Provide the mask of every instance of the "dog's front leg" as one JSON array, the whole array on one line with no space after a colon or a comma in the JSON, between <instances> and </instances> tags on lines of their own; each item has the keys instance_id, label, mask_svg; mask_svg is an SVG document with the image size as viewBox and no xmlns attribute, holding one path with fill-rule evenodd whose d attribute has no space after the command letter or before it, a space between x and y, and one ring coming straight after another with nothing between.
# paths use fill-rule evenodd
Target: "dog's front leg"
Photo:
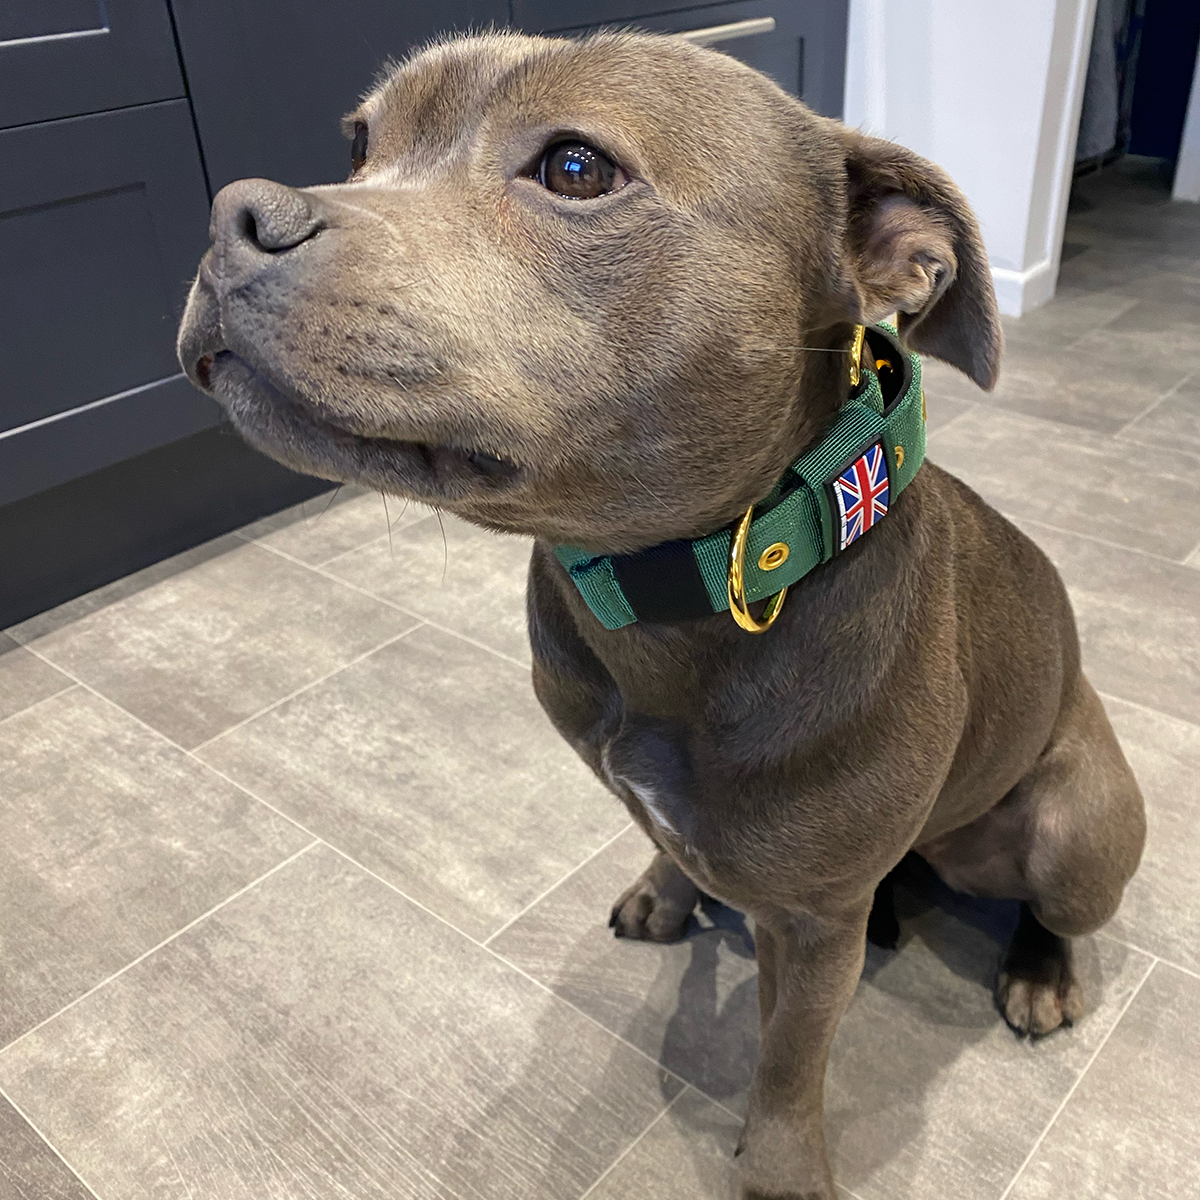
<instances>
[{"instance_id":1,"label":"dog's front leg","mask_svg":"<svg viewBox=\"0 0 1200 1200\"><path fill-rule=\"evenodd\" d=\"M757 921L755 932L759 970L762 1045L739 1152L743 1163L743 1200L835 1200L836 1194L826 1153L823 1122L823 1087L830 1044L840 1020L853 995L863 964L869 905L836 919L779 916Z\"/></svg>"}]
</instances>

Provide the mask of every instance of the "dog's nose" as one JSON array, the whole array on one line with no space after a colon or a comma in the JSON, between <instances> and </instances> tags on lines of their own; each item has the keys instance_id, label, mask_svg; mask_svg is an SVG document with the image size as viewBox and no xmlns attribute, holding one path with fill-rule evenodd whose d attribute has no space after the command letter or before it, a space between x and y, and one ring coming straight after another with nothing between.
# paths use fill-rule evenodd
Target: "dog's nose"
<instances>
[{"instance_id":1,"label":"dog's nose","mask_svg":"<svg viewBox=\"0 0 1200 1200\"><path fill-rule=\"evenodd\" d=\"M265 179L243 179L228 185L219 192L213 203L210 224L210 237L217 255L219 275L229 284L264 265L268 256L277 256L292 250L311 239L321 229L321 223L308 198L298 190Z\"/></svg>"}]
</instances>

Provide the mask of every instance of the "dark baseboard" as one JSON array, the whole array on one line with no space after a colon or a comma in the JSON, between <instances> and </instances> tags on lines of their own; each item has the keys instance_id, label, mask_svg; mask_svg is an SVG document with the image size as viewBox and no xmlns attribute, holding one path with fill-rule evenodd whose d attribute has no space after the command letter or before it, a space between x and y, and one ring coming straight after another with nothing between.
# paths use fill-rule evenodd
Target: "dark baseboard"
<instances>
[{"instance_id":1,"label":"dark baseboard","mask_svg":"<svg viewBox=\"0 0 1200 1200\"><path fill-rule=\"evenodd\" d=\"M0 629L261 517L333 487L329 482L295 474L252 449L225 423L0 508Z\"/></svg>"}]
</instances>

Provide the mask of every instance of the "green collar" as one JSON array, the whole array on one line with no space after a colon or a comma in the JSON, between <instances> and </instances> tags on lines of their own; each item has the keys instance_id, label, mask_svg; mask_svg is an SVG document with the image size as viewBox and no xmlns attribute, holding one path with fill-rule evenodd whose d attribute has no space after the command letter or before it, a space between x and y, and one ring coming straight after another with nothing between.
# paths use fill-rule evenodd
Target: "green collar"
<instances>
[{"instance_id":1,"label":"green collar","mask_svg":"<svg viewBox=\"0 0 1200 1200\"><path fill-rule=\"evenodd\" d=\"M867 328L866 339L877 370L865 370L822 441L794 462L750 522L744 550L744 597L750 603L776 595L849 546L879 522L918 471L925 457L925 415L919 358L901 348L894 326L883 324ZM564 545L554 549L591 611L606 629L617 629L638 621L679 621L730 610L729 565L735 526L727 526L702 538L666 543L635 554L598 556Z\"/></svg>"}]
</instances>

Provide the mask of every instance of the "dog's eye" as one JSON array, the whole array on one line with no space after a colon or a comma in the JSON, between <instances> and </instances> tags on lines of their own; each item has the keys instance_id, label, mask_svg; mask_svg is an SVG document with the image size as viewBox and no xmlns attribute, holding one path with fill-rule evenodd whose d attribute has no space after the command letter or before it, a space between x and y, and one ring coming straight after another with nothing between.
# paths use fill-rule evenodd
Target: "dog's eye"
<instances>
[{"instance_id":1,"label":"dog's eye","mask_svg":"<svg viewBox=\"0 0 1200 1200\"><path fill-rule=\"evenodd\" d=\"M368 136L368 126L363 122L355 122L351 151L352 170L356 172L362 168L367 158Z\"/></svg>"},{"instance_id":2,"label":"dog's eye","mask_svg":"<svg viewBox=\"0 0 1200 1200\"><path fill-rule=\"evenodd\" d=\"M566 198L577 199L592 199L618 190L628 182L626 174L600 151L584 143L563 141L552 146L544 153L538 172L538 180L548 189Z\"/></svg>"}]
</instances>

